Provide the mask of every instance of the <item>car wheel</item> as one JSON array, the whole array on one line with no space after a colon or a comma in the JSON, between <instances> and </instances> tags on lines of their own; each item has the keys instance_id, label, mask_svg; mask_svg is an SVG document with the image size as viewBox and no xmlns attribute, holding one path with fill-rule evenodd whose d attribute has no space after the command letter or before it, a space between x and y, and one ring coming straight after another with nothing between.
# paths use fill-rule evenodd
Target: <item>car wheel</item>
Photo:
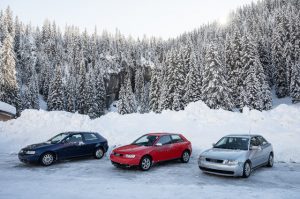
<instances>
[{"instance_id":1,"label":"car wheel","mask_svg":"<svg viewBox=\"0 0 300 199\"><path fill-rule=\"evenodd\" d=\"M272 153L269 155L269 157L267 165L269 167L273 167L274 161L274 157Z\"/></svg>"},{"instance_id":2,"label":"car wheel","mask_svg":"<svg viewBox=\"0 0 300 199\"><path fill-rule=\"evenodd\" d=\"M185 150L182 154L181 158L181 162L186 163L188 163L190 158L190 154L189 151Z\"/></svg>"},{"instance_id":3,"label":"car wheel","mask_svg":"<svg viewBox=\"0 0 300 199\"><path fill-rule=\"evenodd\" d=\"M54 155L51 153L46 153L42 155L40 159L40 162L42 166L51 166L49 165L53 164L54 160Z\"/></svg>"},{"instance_id":4,"label":"car wheel","mask_svg":"<svg viewBox=\"0 0 300 199\"><path fill-rule=\"evenodd\" d=\"M94 153L94 157L97 159L102 159L104 155L104 150L101 148L97 148Z\"/></svg>"},{"instance_id":5,"label":"car wheel","mask_svg":"<svg viewBox=\"0 0 300 199\"><path fill-rule=\"evenodd\" d=\"M140 166L139 164L141 170L143 171L147 171L151 168L152 164L152 161L150 157L149 156L145 156L141 159L140 164Z\"/></svg>"},{"instance_id":6,"label":"car wheel","mask_svg":"<svg viewBox=\"0 0 300 199\"><path fill-rule=\"evenodd\" d=\"M243 172L243 176L244 178L248 178L251 174L252 169L251 166L250 161L249 163L248 161L244 163Z\"/></svg>"}]
</instances>

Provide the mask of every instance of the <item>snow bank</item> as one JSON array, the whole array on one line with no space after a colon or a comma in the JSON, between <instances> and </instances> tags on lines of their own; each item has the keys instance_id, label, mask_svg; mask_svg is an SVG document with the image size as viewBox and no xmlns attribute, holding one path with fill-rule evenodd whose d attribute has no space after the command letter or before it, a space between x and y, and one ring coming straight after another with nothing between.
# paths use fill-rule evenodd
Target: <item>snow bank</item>
<instances>
[{"instance_id":1,"label":"snow bank","mask_svg":"<svg viewBox=\"0 0 300 199\"><path fill-rule=\"evenodd\" d=\"M4 153L16 153L20 148L32 143L41 142L60 132L67 131L76 131L80 130L89 131L95 131L99 132L108 139L110 146L128 144L141 135L150 132L175 132L182 133L192 142L194 151L194 157L198 156L201 151L210 147L212 143L216 143L221 137L227 134L238 133L247 133L251 130L253 134L257 133L262 135L273 144L276 161L293 162L300 162L300 105L279 105L275 108L269 111L260 112L255 110L244 109L243 113L220 110L211 110L202 102L191 103L184 111L177 112L171 111L165 111L160 114L151 113L145 114L138 114L120 115L117 113L109 113L102 117L91 121L88 116L63 112L48 112L41 110L25 110L19 119L4 122L0 122L0 151Z\"/></svg>"},{"instance_id":2,"label":"snow bank","mask_svg":"<svg viewBox=\"0 0 300 199\"><path fill-rule=\"evenodd\" d=\"M11 114L16 115L16 108L15 107L4 102L0 101L0 110L3 111L4 111Z\"/></svg>"}]
</instances>

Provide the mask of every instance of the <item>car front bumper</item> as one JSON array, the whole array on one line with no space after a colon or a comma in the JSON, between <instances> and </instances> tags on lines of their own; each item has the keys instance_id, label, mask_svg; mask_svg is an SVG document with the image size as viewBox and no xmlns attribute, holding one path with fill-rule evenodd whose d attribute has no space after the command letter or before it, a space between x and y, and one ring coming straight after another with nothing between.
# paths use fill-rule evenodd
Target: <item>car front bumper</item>
<instances>
[{"instance_id":1,"label":"car front bumper","mask_svg":"<svg viewBox=\"0 0 300 199\"><path fill-rule=\"evenodd\" d=\"M140 162L140 158L138 157L132 158L128 158L117 156L113 154L110 155L110 159L112 163L112 164L122 167L127 167L138 166Z\"/></svg>"},{"instance_id":2,"label":"car front bumper","mask_svg":"<svg viewBox=\"0 0 300 199\"><path fill-rule=\"evenodd\" d=\"M242 176L243 174L243 163L239 162L238 164L233 165L229 165L218 163L209 162L205 160L200 161L199 159L198 164L200 169L204 172L218 175L227 176Z\"/></svg>"},{"instance_id":3,"label":"car front bumper","mask_svg":"<svg viewBox=\"0 0 300 199\"><path fill-rule=\"evenodd\" d=\"M18 156L19 160L24 163L34 163L32 164L36 163L39 163L39 155L33 154L35 155L28 155L19 153Z\"/></svg>"}]
</instances>

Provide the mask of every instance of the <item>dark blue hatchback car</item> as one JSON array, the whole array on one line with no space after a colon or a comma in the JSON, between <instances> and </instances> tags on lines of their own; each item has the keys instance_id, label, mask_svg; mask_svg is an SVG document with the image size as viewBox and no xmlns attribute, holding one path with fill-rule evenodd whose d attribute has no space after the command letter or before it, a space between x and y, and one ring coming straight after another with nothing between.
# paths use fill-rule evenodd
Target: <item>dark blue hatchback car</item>
<instances>
[{"instance_id":1,"label":"dark blue hatchback car","mask_svg":"<svg viewBox=\"0 0 300 199\"><path fill-rule=\"evenodd\" d=\"M56 161L66 159L77 157L86 156L93 156L97 159L101 159L108 150L108 144L107 140L96 132L66 132L58 134L49 140L43 143L36 144L30 145L20 150L18 156L20 160L25 163L39 163L44 166L48 166Z\"/></svg>"}]
</instances>

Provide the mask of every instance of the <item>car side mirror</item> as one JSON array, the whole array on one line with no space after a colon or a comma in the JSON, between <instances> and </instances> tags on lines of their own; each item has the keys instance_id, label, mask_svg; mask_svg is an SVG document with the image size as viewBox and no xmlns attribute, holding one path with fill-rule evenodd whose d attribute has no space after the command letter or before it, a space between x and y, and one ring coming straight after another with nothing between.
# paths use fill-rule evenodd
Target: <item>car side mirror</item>
<instances>
[{"instance_id":1,"label":"car side mirror","mask_svg":"<svg viewBox=\"0 0 300 199\"><path fill-rule=\"evenodd\" d=\"M250 149L253 150L261 150L261 146L250 146Z\"/></svg>"},{"instance_id":2,"label":"car side mirror","mask_svg":"<svg viewBox=\"0 0 300 199\"><path fill-rule=\"evenodd\" d=\"M162 146L162 143L156 143L155 146Z\"/></svg>"},{"instance_id":3,"label":"car side mirror","mask_svg":"<svg viewBox=\"0 0 300 199\"><path fill-rule=\"evenodd\" d=\"M215 147L216 144L214 143L212 143L212 147Z\"/></svg>"}]
</instances>

